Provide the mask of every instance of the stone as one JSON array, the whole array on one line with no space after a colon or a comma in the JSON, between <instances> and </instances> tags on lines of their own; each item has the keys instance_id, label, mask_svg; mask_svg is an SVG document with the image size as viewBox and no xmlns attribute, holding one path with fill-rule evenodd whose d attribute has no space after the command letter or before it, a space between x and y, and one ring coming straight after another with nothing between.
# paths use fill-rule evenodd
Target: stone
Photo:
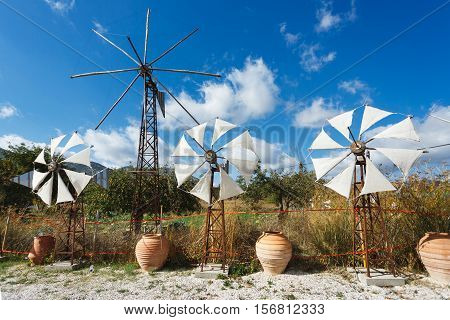
<instances>
[{"instance_id":1,"label":"stone","mask_svg":"<svg viewBox=\"0 0 450 320\"><path fill-rule=\"evenodd\" d=\"M201 271L201 266L200 266L196 269L194 277L198 278L207 279L216 279L221 275L227 278L229 270L228 269L228 265L225 265L225 270L222 269L222 264L208 264L203 267L203 271Z\"/></svg>"},{"instance_id":2,"label":"stone","mask_svg":"<svg viewBox=\"0 0 450 320\"><path fill-rule=\"evenodd\" d=\"M361 267L355 269L351 268L347 268L347 271L353 274L355 274L357 279L363 284L367 286L389 287L398 286L402 286L406 284L406 279L403 277L395 276L391 273L383 269L370 269L370 278L366 274L366 269Z\"/></svg>"}]
</instances>

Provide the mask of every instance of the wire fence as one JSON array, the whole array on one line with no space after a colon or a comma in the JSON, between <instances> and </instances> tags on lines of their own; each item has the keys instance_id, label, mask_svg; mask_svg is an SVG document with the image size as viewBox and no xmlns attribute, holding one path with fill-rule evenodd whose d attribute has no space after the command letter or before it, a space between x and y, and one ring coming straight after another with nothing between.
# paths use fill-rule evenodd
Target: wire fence
<instances>
[{"instance_id":1,"label":"wire fence","mask_svg":"<svg viewBox=\"0 0 450 320\"><path fill-rule=\"evenodd\" d=\"M97 215L97 219L85 219L85 256L91 258L108 256L111 260L121 256L132 257L134 253L132 249L137 239L130 236L130 224L138 221L128 220L115 220ZM19 214L11 212L0 221L2 228L2 253L15 254L28 254L31 248L33 237L39 234L55 234L63 221L56 216L48 218L39 213L28 215ZM172 214L168 216L151 219L139 220L143 224L160 220L163 226L163 231L176 234L168 237L175 242L190 242L192 247L201 247L198 229L203 227L203 223L198 223L197 232L188 233L184 224L196 218L204 217L206 213L195 213L188 215L182 215ZM345 214L351 212L351 208L318 208L316 209L283 210L243 211L229 211L224 213L228 216L238 218L243 216L252 217L274 217L283 214L287 214L295 221L308 215L314 214L341 213ZM342 252L329 252L321 254L294 254L293 259L319 260L366 254L362 251L349 250ZM254 241L243 248L233 244L236 230L240 227L233 224L230 228L230 243L228 256L232 259L238 259L242 256L248 256L248 250L254 246ZM383 209L385 213L393 215L412 216L416 215L437 216L444 215L440 213L420 213L408 210L390 209ZM401 250L408 246L415 246L415 244L403 244L387 248L375 248L371 250ZM183 254L194 257L199 256L201 250L191 249L196 252L188 252L190 248L183 248ZM196 236L198 243L191 243ZM184 222L178 226L177 222Z\"/></svg>"}]
</instances>

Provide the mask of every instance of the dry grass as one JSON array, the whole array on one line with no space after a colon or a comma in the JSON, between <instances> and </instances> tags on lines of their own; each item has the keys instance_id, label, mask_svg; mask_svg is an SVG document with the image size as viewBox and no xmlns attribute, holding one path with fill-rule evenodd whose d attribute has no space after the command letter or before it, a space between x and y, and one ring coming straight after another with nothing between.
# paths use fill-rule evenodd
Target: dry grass
<instances>
[{"instance_id":1,"label":"dry grass","mask_svg":"<svg viewBox=\"0 0 450 320\"><path fill-rule=\"evenodd\" d=\"M226 216L227 242L227 251L235 264L244 262L249 263L256 259L255 242L262 232L267 230L282 231L292 242L295 256L302 257L347 252L352 250L352 215L350 209L346 211L320 211L288 213L281 220L277 214L231 214ZM409 270L422 269L415 248L420 238L428 231L450 232L448 172L442 176L430 178L422 176L412 176L407 184L401 188L400 192L383 195L383 208L413 210L417 214L397 213L386 214L387 225L392 245L401 247L395 251L395 258L399 266ZM185 217L163 223L164 232L171 244L168 266L184 266L197 263L201 257L204 216L195 217ZM98 255L95 259L102 261L133 261L136 239L129 240L128 223L117 222L99 225L95 251L112 252L129 252L129 255ZM8 233L6 248L22 251L29 251L34 236L40 232L51 233L55 230L55 226L40 219L23 219L13 219ZM311 204L311 208L349 208L349 204L343 198L324 188L318 187ZM317 259L300 259L303 265L341 266L349 264L350 255ZM238 200L226 201L226 212L249 211L243 202ZM95 225L89 224L86 229L86 241L87 251L92 251ZM270 203L259 203L260 211L268 211L276 209ZM7 211L2 211L0 226L3 231ZM53 212L45 217L57 217Z\"/></svg>"}]
</instances>

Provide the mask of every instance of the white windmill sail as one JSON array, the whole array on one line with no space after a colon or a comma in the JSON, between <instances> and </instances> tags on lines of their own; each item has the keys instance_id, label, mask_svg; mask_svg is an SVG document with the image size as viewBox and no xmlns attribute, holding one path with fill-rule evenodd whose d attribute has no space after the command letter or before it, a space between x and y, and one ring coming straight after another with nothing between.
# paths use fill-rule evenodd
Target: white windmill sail
<instances>
[{"instance_id":1,"label":"white windmill sail","mask_svg":"<svg viewBox=\"0 0 450 320\"><path fill-rule=\"evenodd\" d=\"M245 149L247 149L253 151L256 155L254 144L253 145L253 140L248 131L246 131L240 135L223 146L222 148L226 148L239 147Z\"/></svg>"},{"instance_id":2,"label":"white windmill sail","mask_svg":"<svg viewBox=\"0 0 450 320\"><path fill-rule=\"evenodd\" d=\"M363 187L359 195L388 191L395 191L396 189L389 181L376 167L369 158L366 157L366 173Z\"/></svg>"},{"instance_id":3,"label":"white windmill sail","mask_svg":"<svg viewBox=\"0 0 450 320\"><path fill-rule=\"evenodd\" d=\"M208 170L193 188L190 192L193 195L203 200L209 204L211 204L210 200L211 196L211 183L212 171Z\"/></svg>"},{"instance_id":4,"label":"white windmill sail","mask_svg":"<svg viewBox=\"0 0 450 320\"><path fill-rule=\"evenodd\" d=\"M316 138L311 145L312 146L308 149L314 150L318 150L333 149L346 148L332 139L322 128L320 133Z\"/></svg>"},{"instance_id":5,"label":"white windmill sail","mask_svg":"<svg viewBox=\"0 0 450 320\"><path fill-rule=\"evenodd\" d=\"M390 115L394 114L393 113L369 106L365 106L360 129L359 137L368 129L373 125L379 121Z\"/></svg>"},{"instance_id":6,"label":"white windmill sail","mask_svg":"<svg viewBox=\"0 0 450 320\"><path fill-rule=\"evenodd\" d=\"M233 124L223 120L217 118L215 121L214 130L212 138L211 145L212 145L222 136L230 130L237 127L237 126Z\"/></svg>"},{"instance_id":7,"label":"white windmill sail","mask_svg":"<svg viewBox=\"0 0 450 320\"><path fill-rule=\"evenodd\" d=\"M84 142L79 136L76 132L74 132L69 140L64 147L61 152L61 154L63 154L68 150L74 147L79 145L84 144Z\"/></svg>"},{"instance_id":8,"label":"white windmill sail","mask_svg":"<svg viewBox=\"0 0 450 320\"><path fill-rule=\"evenodd\" d=\"M407 139L416 141L420 141L420 140L414 129L414 127L410 117L407 118L400 122L396 124L391 126L374 136L372 139L387 138L392 138Z\"/></svg>"},{"instance_id":9,"label":"white windmill sail","mask_svg":"<svg viewBox=\"0 0 450 320\"><path fill-rule=\"evenodd\" d=\"M395 164L401 171L405 180L412 166L417 159L423 154L422 150L401 149L381 148L376 148L376 151L379 151Z\"/></svg>"},{"instance_id":10,"label":"white windmill sail","mask_svg":"<svg viewBox=\"0 0 450 320\"><path fill-rule=\"evenodd\" d=\"M32 186L32 190L35 191L36 191L39 186L44 180L48 175L50 173L48 172L43 173L35 170L33 171Z\"/></svg>"},{"instance_id":11,"label":"white windmill sail","mask_svg":"<svg viewBox=\"0 0 450 320\"><path fill-rule=\"evenodd\" d=\"M219 200L224 200L241 194L244 192L238 184L232 180L232 179L225 171L221 166L220 169L220 175L221 179L220 183Z\"/></svg>"},{"instance_id":12,"label":"white windmill sail","mask_svg":"<svg viewBox=\"0 0 450 320\"><path fill-rule=\"evenodd\" d=\"M42 199L42 201L48 205L50 205L51 204L53 187L53 174L50 179L37 191L38 196Z\"/></svg>"},{"instance_id":13,"label":"white windmill sail","mask_svg":"<svg viewBox=\"0 0 450 320\"><path fill-rule=\"evenodd\" d=\"M174 164L175 169L175 173L177 181L177 187L179 187L201 167L205 162L206 161L202 161L197 163L191 164Z\"/></svg>"},{"instance_id":14,"label":"white windmill sail","mask_svg":"<svg viewBox=\"0 0 450 320\"><path fill-rule=\"evenodd\" d=\"M89 167L91 166L90 159L90 147L88 147L62 161L64 163L72 163L84 165Z\"/></svg>"},{"instance_id":15,"label":"white windmill sail","mask_svg":"<svg viewBox=\"0 0 450 320\"><path fill-rule=\"evenodd\" d=\"M55 138L52 138L51 141L50 152L50 156L53 157L57 148L61 142L65 137L67 135L62 135Z\"/></svg>"},{"instance_id":16,"label":"white windmill sail","mask_svg":"<svg viewBox=\"0 0 450 320\"><path fill-rule=\"evenodd\" d=\"M348 129L352 124L354 110L353 110L346 112L327 120L332 127L333 127L343 135L347 140L352 141L350 138L350 133Z\"/></svg>"},{"instance_id":17,"label":"white windmill sail","mask_svg":"<svg viewBox=\"0 0 450 320\"><path fill-rule=\"evenodd\" d=\"M43 149L42 150L34 161L36 163L44 164L45 165L47 164L45 160L44 154L45 150L45 148Z\"/></svg>"},{"instance_id":18,"label":"white windmill sail","mask_svg":"<svg viewBox=\"0 0 450 320\"><path fill-rule=\"evenodd\" d=\"M183 135L174 151L173 150L172 156L177 156L175 157L184 156L190 156L199 157L200 155L196 153L188 143L186 140L185 136Z\"/></svg>"},{"instance_id":19,"label":"white windmill sail","mask_svg":"<svg viewBox=\"0 0 450 320\"><path fill-rule=\"evenodd\" d=\"M227 158L231 164L235 166L238 170L240 174L244 179L247 185L250 183L250 179L258 165L258 160L241 159Z\"/></svg>"},{"instance_id":20,"label":"white windmill sail","mask_svg":"<svg viewBox=\"0 0 450 320\"><path fill-rule=\"evenodd\" d=\"M70 202L74 200L72 196L64 182L61 177L60 174L57 174L58 178L57 177L58 182L57 189L57 198L56 203Z\"/></svg>"},{"instance_id":21,"label":"white windmill sail","mask_svg":"<svg viewBox=\"0 0 450 320\"><path fill-rule=\"evenodd\" d=\"M71 183L75 189L78 195L81 193L90 181L92 177L84 173L72 171L73 170L64 169L64 171L67 175Z\"/></svg>"},{"instance_id":22,"label":"white windmill sail","mask_svg":"<svg viewBox=\"0 0 450 320\"><path fill-rule=\"evenodd\" d=\"M9 180L13 182L22 185L31 189L32 189L33 173L33 171L30 171L25 173L14 177Z\"/></svg>"},{"instance_id":23,"label":"white windmill sail","mask_svg":"<svg viewBox=\"0 0 450 320\"><path fill-rule=\"evenodd\" d=\"M194 139L199 145L203 147L204 137L205 130L207 125L207 122L203 123L190 129L185 132Z\"/></svg>"},{"instance_id":24,"label":"white windmill sail","mask_svg":"<svg viewBox=\"0 0 450 320\"><path fill-rule=\"evenodd\" d=\"M334 178L324 185L325 186L333 190L348 199L350 195L353 178L355 165L355 161L352 161L352 162L347 168L337 175Z\"/></svg>"},{"instance_id":25,"label":"white windmill sail","mask_svg":"<svg viewBox=\"0 0 450 320\"><path fill-rule=\"evenodd\" d=\"M342 161L350 155L350 153L345 154L345 155L333 158L329 157L323 158L311 158L315 171L317 180L321 179L324 176Z\"/></svg>"}]
</instances>

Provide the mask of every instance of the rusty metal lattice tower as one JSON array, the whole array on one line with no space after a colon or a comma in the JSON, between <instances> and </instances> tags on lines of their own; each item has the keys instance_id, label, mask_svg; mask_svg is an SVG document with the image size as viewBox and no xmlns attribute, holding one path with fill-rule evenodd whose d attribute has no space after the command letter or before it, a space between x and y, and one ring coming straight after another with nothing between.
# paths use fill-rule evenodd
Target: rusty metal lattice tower
<instances>
[{"instance_id":1,"label":"rusty metal lattice tower","mask_svg":"<svg viewBox=\"0 0 450 320\"><path fill-rule=\"evenodd\" d=\"M224 200L216 200L214 184L214 173L219 172L219 164L215 163L211 167L212 174L211 179L210 205L208 207L205 221L205 225L203 241L203 254L200 267L202 272L207 263L220 263L222 270L225 270L227 264L226 243L225 220L225 215ZM224 166L225 171L228 172L229 163L227 162Z\"/></svg>"},{"instance_id":2,"label":"rusty metal lattice tower","mask_svg":"<svg viewBox=\"0 0 450 320\"><path fill-rule=\"evenodd\" d=\"M353 203L353 267L355 268L362 265L366 271L366 274L369 278L371 270L377 270L377 268L383 268L388 270L395 275L395 265L392 254L392 246L390 245L383 212L378 193L372 193L360 195L362 189L364 185L364 179L366 171L366 155L356 155L356 165L354 170L353 189L353 194L354 198Z\"/></svg>"},{"instance_id":3,"label":"rusty metal lattice tower","mask_svg":"<svg viewBox=\"0 0 450 320\"><path fill-rule=\"evenodd\" d=\"M85 221L82 198L80 203L76 202L71 203L68 209L61 205L61 210L67 210L67 214L62 214L62 221L61 225L57 231L57 235L55 249L55 260L69 260L72 266L78 260L82 259L85 255Z\"/></svg>"},{"instance_id":4,"label":"rusty metal lattice tower","mask_svg":"<svg viewBox=\"0 0 450 320\"><path fill-rule=\"evenodd\" d=\"M135 233L139 233L141 229L141 222L145 212L149 212L152 216L157 217L160 207L159 165L158 156L157 104L159 91L149 75L145 74L144 96L142 109L138 155L136 169L136 187L133 207L131 228ZM146 193L151 195L149 201L143 200ZM158 225L158 220L155 220L155 230ZM158 101L162 101L162 97Z\"/></svg>"}]
</instances>

